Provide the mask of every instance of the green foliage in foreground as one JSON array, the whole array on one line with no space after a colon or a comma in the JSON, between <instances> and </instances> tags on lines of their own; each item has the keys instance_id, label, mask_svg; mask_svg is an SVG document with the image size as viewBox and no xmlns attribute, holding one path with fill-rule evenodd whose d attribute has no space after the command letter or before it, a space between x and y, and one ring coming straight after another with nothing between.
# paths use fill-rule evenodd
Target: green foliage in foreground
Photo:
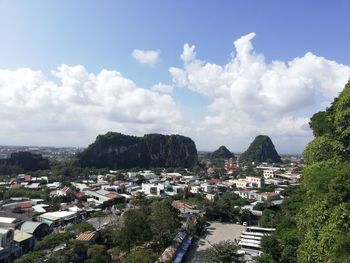
<instances>
[{"instance_id":1,"label":"green foliage in foreground","mask_svg":"<svg viewBox=\"0 0 350 263\"><path fill-rule=\"evenodd\" d=\"M64 232L62 233L52 233L44 237L39 243L40 247L43 249L52 249L56 246L61 244L62 243L67 242L72 238L74 237L74 234L70 232Z\"/></svg>"},{"instance_id":2,"label":"green foliage in foreground","mask_svg":"<svg viewBox=\"0 0 350 263\"><path fill-rule=\"evenodd\" d=\"M243 262L242 256L238 254L237 253L238 247L237 243L228 240L226 241L222 241L218 243L211 245L206 251L205 249L204 255L205 259L210 263L239 263Z\"/></svg>"},{"instance_id":3,"label":"green foliage in foreground","mask_svg":"<svg viewBox=\"0 0 350 263\"><path fill-rule=\"evenodd\" d=\"M39 263L43 262L45 254L46 253L37 251L32 251L22 256L22 257L15 260L15 263Z\"/></svg>"},{"instance_id":4,"label":"green foliage in foreground","mask_svg":"<svg viewBox=\"0 0 350 263\"><path fill-rule=\"evenodd\" d=\"M139 250L133 251L126 256L122 263L155 263L159 255L150 249L141 249L143 250Z\"/></svg>"},{"instance_id":5,"label":"green foliage in foreground","mask_svg":"<svg viewBox=\"0 0 350 263\"><path fill-rule=\"evenodd\" d=\"M316 113L311 119L310 125L313 130L315 138L306 148L303 154L307 165L302 171L303 177L301 188L295 192L289 192L281 209L285 213L277 212L274 220L278 230L273 235L262 240L262 249L264 253L257 261L261 263L269 262L274 263L338 263L350 262L350 178L349 174L350 168L350 81L339 96L326 111Z\"/></svg>"}]
</instances>

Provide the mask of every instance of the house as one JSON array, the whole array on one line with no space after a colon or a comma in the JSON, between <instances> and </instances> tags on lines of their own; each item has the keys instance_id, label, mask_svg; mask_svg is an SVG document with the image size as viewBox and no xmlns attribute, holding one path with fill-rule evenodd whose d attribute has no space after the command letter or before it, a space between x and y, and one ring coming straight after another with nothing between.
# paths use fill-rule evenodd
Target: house
<instances>
[{"instance_id":1,"label":"house","mask_svg":"<svg viewBox=\"0 0 350 263\"><path fill-rule=\"evenodd\" d=\"M21 220L16 218L4 217L0 217L0 228L16 228L21 222Z\"/></svg>"},{"instance_id":2,"label":"house","mask_svg":"<svg viewBox=\"0 0 350 263\"><path fill-rule=\"evenodd\" d=\"M52 190L54 190L60 187L61 185L61 183L59 182L52 182L54 183L50 183L45 186Z\"/></svg>"},{"instance_id":3,"label":"house","mask_svg":"<svg viewBox=\"0 0 350 263\"><path fill-rule=\"evenodd\" d=\"M107 206L108 206L119 203L123 203L125 202L125 198L115 192L108 191L101 189L97 191L94 191L90 189L84 189L83 191L86 196L89 197L88 201L92 201L100 205Z\"/></svg>"},{"instance_id":4,"label":"house","mask_svg":"<svg viewBox=\"0 0 350 263\"><path fill-rule=\"evenodd\" d=\"M251 187L257 187L259 188L263 186L264 184L263 178L255 176L246 176L245 180L246 180Z\"/></svg>"},{"instance_id":5,"label":"house","mask_svg":"<svg viewBox=\"0 0 350 263\"><path fill-rule=\"evenodd\" d=\"M205 198L211 201L217 200L219 197L217 193L211 194L213 193L205 193L204 196Z\"/></svg>"},{"instance_id":6,"label":"house","mask_svg":"<svg viewBox=\"0 0 350 263\"><path fill-rule=\"evenodd\" d=\"M143 171L138 173L143 176L146 180L150 180L154 179L158 177L157 175L150 171Z\"/></svg>"},{"instance_id":7,"label":"house","mask_svg":"<svg viewBox=\"0 0 350 263\"><path fill-rule=\"evenodd\" d=\"M26 252L34 249L35 245L35 240L33 236L33 235L30 234L22 231L20 230L15 230L14 233L14 237L13 239L15 243L22 248L22 252Z\"/></svg>"},{"instance_id":8,"label":"house","mask_svg":"<svg viewBox=\"0 0 350 263\"><path fill-rule=\"evenodd\" d=\"M73 192L68 186L64 186L62 189L58 189L51 192L50 193L50 197L58 197L63 196L63 197L73 194Z\"/></svg>"},{"instance_id":9,"label":"house","mask_svg":"<svg viewBox=\"0 0 350 263\"><path fill-rule=\"evenodd\" d=\"M51 230L48 224L44 222L25 221L20 227L19 230L32 235L37 239L39 240L50 233Z\"/></svg>"},{"instance_id":10,"label":"house","mask_svg":"<svg viewBox=\"0 0 350 263\"><path fill-rule=\"evenodd\" d=\"M203 191L203 192L208 193L212 193L214 188L215 187L211 184L207 183L203 183L200 185Z\"/></svg>"},{"instance_id":11,"label":"house","mask_svg":"<svg viewBox=\"0 0 350 263\"><path fill-rule=\"evenodd\" d=\"M257 193L256 196L256 200L261 201L271 201L281 199L280 194L276 192L265 192L263 193Z\"/></svg>"},{"instance_id":12,"label":"house","mask_svg":"<svg viewBox=\"0 0 350 263\"><path fill-rule=\"evenodd\" d=\"M96 240L97 236L98 236L96 231L88 231L84 232L80 234L76 237L76 240L81 242L90 244L94 242Z\"/></svg>"},{"instance_id":13,"label":"house","mask_svg":"<svg viewBox=\"0 0 350 263\"><path fill-rule=\"evenodd\" d=\"M22 249L21 247L14 244L14 229L10 228L0 228L0 262L10 262L11 256L20 256L22 253Z\"/></svg>"},{"instance_id":14,"label":"house","mask_svg":"<svg viewBox=\"0 0 350 263\"><path fill-rule=\"evenodd\" d=\"M52 225L56 226L64 225L70 222L76 222L78 217L78 216L77 212L71 211L56 211L54 212L48 212L41 215L37 217L38 221L41 222L45 222L49 224L49 225L54 224Z\"/></svg>"},{"instance_id":15,"label":"house","mask_svg":"<svg viewBox=\"0 0 350 263\"><path fill-rule=\"evenodd\" d=\"M202 187L200 186L191 186L190 188L190 192L194 194L197 194L202 192Z\"/></svg>"},{"instance_id":16,"label":"house","mask_svg":"<svg viewBox=\"0 0 350 263\"><path fill-rule=\"evenodd\" d=\"M240 189L238 193L238 195L242 198L249 199L251 200L256 199L256 193L257 195L256 191L254 191L247 189Z\"/></svg>"},{"instance_id":17,"label":"house","mask_svg":"<svg viewBox=\"0 0 350 263\"><path fill-rule=\"evenodd\" d=\"M235 179L231 180L228 180L228 182L237 188L245 188L249 186L247 185L249 185L247 181L243 179Z\"/></svg>"},{"instance_id":18,"label":"house","mask_svg":"<svg viewBox=\"0 0 350 263\"><path fill-rule=\"evenodd\" d=\"M142 189L141 191L145 194L149 196L160 196L164 194L165 192L165 186L163 184L149 183L143 183L142 185Z\"/></svg>"}]
</instances>

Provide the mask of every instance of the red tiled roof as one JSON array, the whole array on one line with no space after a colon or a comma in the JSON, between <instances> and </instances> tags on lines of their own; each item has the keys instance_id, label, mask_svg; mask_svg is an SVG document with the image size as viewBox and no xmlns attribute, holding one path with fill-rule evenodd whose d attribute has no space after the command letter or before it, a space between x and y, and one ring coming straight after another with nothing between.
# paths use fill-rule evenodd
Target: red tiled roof
<instances>
[{"instance_id":1,"label":"red tiled roof","mask_svg":"<svg viewBox=\"0 0 350 263\"><path fill-rule=\"evenodd\" d=\"M20 203L16 205L16 207L25 208L32 208L32 204L28 203Z\"/></svg>"},{"instance_id":2,"label":"red tiled roof","mask_svg":"<svg viewBox=\"0 0 350 263\"><path fill-rule=\"evenodd\" d=\"M31 175L25 175L24 177L24 181L27 182L31 181Z\"/></svg>"},{"instance_id":3,"label":"red tiled roof","mask_svg":"<svg viewBox=\"0 0 350 263\"><path fill-rule=\"evenodd\" d=\"M85 232L84 232L77 236L76 240L83 241L90 241L95 237L96 233L96 231L87 231Z\"/></svg>"},{"instance_id":4,"label":"red tiled roof","mask_svg":"<svg viewBox=\"0 0 350 263\"><path fill-rule=\"evenodd\" d=\"M78 197L78 199L83 197L84 195L85 197L85 193L83 192L75 192L74 195L77 199Z\"/></svg>"}]
</instances>

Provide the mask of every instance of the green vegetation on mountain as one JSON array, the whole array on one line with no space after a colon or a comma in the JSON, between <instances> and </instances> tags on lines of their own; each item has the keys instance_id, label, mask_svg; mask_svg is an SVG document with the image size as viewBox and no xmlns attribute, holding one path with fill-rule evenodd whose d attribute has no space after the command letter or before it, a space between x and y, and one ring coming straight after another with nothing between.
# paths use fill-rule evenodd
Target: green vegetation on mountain
<instances>
[{"instance_id":1,"label":"green vegetation on mountain","mask_svg":"<svg viewBox=\"0 0 350 263\"><path fill-rule=\"evenodd\" d=\"M234 156L234 154L228 150L225 146L220 146L217 150L212 153L211 153L210 157L216 159L226 159L233 158Z\"/></svg>"},{"instance_id":2,"label":"green vegetation on mountain","mask_svg":"<svg viewBox=\"0 0 350 263\"><path fill-rule=\"evenodd\" d=\"M190 138L179 135L172 135L150 134L140 137L125 135L120 133L108 132L107 134L98 136L95 142L90 145L87 149L78 155L78 162L80 166L85 167L107 168L114 169L119 169L135 167L190 167L197 163L197 152L195 144Z\"/></svg>"},{"instance_id":3,"label":"green vegetation on mountain","mask_svg":"<svg viewBox=\"0 0 350 263\"><path fill-rule=\"evenodd\" d=\"M26 172L30 172L40 170L49 169L49 162L47 158L43 158L41 154L37 154L29 152L16 152L11 154L10 158L0 160L0 174L13 174Z\"/></svg>"},{"instance_id":4,"label":"green vegetation on mountain","mask_svg":"<svg viewBox=\"0 0 350 263\"><path fill-rule=\"evenodd\" d=\"M269 136L263 135L258 135L250 145L248 149L240 156L240 161L249 163L250 162L258 162L281 163L282 161L278 153L277 152L273 143Z\"/></svg>"},{"instance_id":5,"label":"green vegetation on mountain","mask_svg":"<svg viewBox=\"0 0 350 263\"><path fill-rule=\"evenodd\" d=\"M349 175L350 167L350 82L348 82L339 97L335 99L331 106L324 111L315 114L311 119L310 126L314 133L315 137L306 148L303 154L307 165L303 170L302 184L299 190L295 192L291 192L282 207L286 214L277 213L274 224L278 227L275 234L263 239L262 246L264 254L257 262L280 262L319 263L323 262L332 263L350 262L350 179Z\"/></svg>"}]
</instances>

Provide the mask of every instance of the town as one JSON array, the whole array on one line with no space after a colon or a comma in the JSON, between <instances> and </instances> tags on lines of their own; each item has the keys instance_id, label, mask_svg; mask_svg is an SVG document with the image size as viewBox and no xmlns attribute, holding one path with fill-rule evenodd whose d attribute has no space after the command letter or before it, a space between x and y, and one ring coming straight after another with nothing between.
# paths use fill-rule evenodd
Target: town
<instances>
[{"instance_id":1,"label":"town","mask_svg":"<svg viewBox=\"0 0 350 263\"><path fill-rule=\"evenodd\" d=\"M240 155L233 155L223 146L214 153L199 152L198 166L190 168L121 169L117 170L99 169L79 169L69 166L69 156L61 161L54 160L54 164L48 169L18 174L14 176L4 174L0 183L2 196L0 215L0 229L1 241L0 262L82 262L86 260L96 260L88 262L139 262L134 257L142 256L146 262L206 262L205 253L212 244L231 241L237 248L236 252L244 262L255 262L254 258L261 255L261 240L275 231L273 217L288 196L288 191L299 186L304 159L298 156L286 156L281 163L255 162L240 162ZM121 235L129 220L144 216L136 214L145 207L150 210L152 215L155 203L165 208L157 218L157 223L146 231L157 232L161 237L144 238L139 236L152 234L141 232L126 232L128 236ZM115 233L119 241L114 248L108 240L110 233ZM134 222L128 228L143 227L143 222ZM38 155L36 150L29 154ZM146 252L152 255L142 255ZM123 241L128 245L122 246ZM70 154L73 159L75 154Z\"/></svg>"}]
</instances>

